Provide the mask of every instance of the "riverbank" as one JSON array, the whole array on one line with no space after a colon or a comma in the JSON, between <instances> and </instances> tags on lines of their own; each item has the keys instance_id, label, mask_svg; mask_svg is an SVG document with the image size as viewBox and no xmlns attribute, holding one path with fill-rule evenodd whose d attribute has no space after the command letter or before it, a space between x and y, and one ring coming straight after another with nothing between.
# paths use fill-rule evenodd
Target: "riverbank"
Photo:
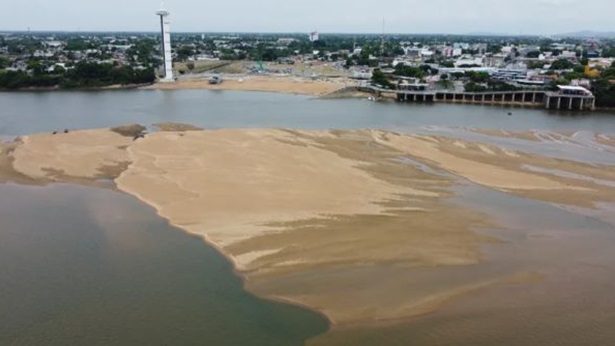
<instances>
[{"instance_id":1,"label":"riverbank","mask_svg":"<svg viewBox=\"0 0 615 346\"><path fill-rule=\"evenodd\" d=\"M59 86L41 87L29 87L14 89L6 89L0 88L0 92L8 93L11 92L41 92L64 91L95 91L118 90L127 90L145 88L154 84L148 83L143 84L116 84L104 86L94 87L63 88Z\"/></svg>"},{"instance_id":2,"label":"riverbank","mask_svg":"<svg viewBox=\"0 0 615 346\"><path fill-rule=\"evenodd\" d=\"M481 249L486 245L498 246L498 239L476 231L498 227L490 216L451 201L459 182L467 181L508 194L552 204L598 211L601 204L615 203L615 187L605 182L615 181L614 167L561 160L501 148L489 143L478 143L435 136L409 135L383 131L207 130L173 124L163 124L164 131L141 136L134 132L105 129L25 136L6 150L3 171L11 170L38 182L114 180L118 189L135 196L152 206L175 226L202 237L231 259L249 291L266 298L297 303L325 314L335 326L368 325L375 322L404 320L430 312L455 299L493 286L534 281L535 275L526 268L514 268L441 280L451 268L471 268L488 260ZM611 137L598 135L607 146ZM417 272L428 274L424 279L417 279Z\"/></svg>"},{"instance_id":3,"label":"riverbank","mask_svg":"<svg viewBox=\"0 0 615 346\"><path fill-rule=\"evenodd\" d=\"M168 90L197 89L214 90L255 91L264 92L274 92L313 96L321 96L329 94L352 84L351 80L343 79L315 79L294 77L276 76L244 75L236 75L232 76L223 76L223 81L219 84L212 85L207 78L180 79L173 83L157 83L150 86L143 87L143 89Z\"/></svg>"}]
</instances>

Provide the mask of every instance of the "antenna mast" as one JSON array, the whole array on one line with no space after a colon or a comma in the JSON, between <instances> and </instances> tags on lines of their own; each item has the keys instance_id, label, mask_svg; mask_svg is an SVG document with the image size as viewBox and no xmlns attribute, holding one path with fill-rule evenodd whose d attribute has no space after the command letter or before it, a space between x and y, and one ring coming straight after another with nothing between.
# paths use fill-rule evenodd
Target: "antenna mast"
<instances>
[{"instance_id":1,"label":"antenna mast","mask_svg":"<svg viewBox=\"0 0 615 346\"><path fill-rule=\"evenodd\" d=\"M382 27L381 44L381 56L384 57L385 51L385 18L383 18L382 23Z\"/></svg>"}]
</instances>

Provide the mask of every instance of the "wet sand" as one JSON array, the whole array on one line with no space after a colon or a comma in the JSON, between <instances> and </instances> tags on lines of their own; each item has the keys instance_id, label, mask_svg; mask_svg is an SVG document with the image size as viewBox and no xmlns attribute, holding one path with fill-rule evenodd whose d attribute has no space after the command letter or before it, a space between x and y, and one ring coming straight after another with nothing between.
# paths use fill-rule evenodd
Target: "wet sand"
<instances>
[{"instance_id":1,"label":"wet sand","mask_svg":"<svg viewBox=\"0 0 615 346\"><path fill-rule=\"evenodd\" d=\"M0 183L13 182L21 184L36 184L37 181L21 173L14 169L13 165L14 159L12 155L15 148L18 144L18 142L9 143L5 143L0 140Z\"/></svg>"},{"instance_id":2,"label":"wet sand","mask_svg":"<svg viewBox=\"0 0 615 346\"><path fill-rule=\"evenodd\" d=\"M374 130L348 131L231 130L177 132L170 129L135 139L104 129L52 136L48 134L25 136L10 154L11 169L34 179L60 181L67 178L96 179L103 177L114 179L119 189L136 196L153 207L174 225L203 237L229 257L246 280L246 288L262 297L296 303L326 314L337 329L411 319L426 314L472 293L504 286L531 285L543 279L531 266L496 266L483 269L482 264L490 262L483 249L505 247L507 243L485 230L503 227L490 213L454 201L459 184L474 184L506 194L560 207L579 208L579 213L600 209L602 205L615 202L614 167L556 159L502 148L493 145L437 136L409 135Z\"/></svg>"}]
</instances>

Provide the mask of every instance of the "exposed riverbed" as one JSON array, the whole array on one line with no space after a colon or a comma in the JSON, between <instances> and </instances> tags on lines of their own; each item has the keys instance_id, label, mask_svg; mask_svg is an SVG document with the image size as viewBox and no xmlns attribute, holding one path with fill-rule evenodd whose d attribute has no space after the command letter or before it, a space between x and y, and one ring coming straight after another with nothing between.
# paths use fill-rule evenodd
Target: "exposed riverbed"
<instances>
[{"instance_id":1,"label":"exposed riverbed","mask_svg":"<svg viewBox=\"0 0 615 346\"><path fill-rule=\"evenodd\" d=\"M322 100L278 94L195 91L138 91L0 94L11 105L0 113L4 138L38 132L0 147L0 181L42 185L29 187L0 183L0 214L10 221L0 230L9 242L2 262L10 276L6 297L17 297L34 282L32 305L51 304L37 288L56 285L60 304L44 311L25 309L10 319L14 340L27 342L19 333L47 336L64 321L69 325L93 325L90 320L67 310L66 306L90 306L104 318L109 310L96 302L110 299L141 312L139 291L149 298L153 286L169 294L147 314L128 314L125 321L155 326L169 310L181 322L193 315L213 340L188 327L184 339L243 345L246 336L267 344L313 343L318 344L438 344L554 344L603 343L611 338L614 279L604 273L614 270L615 178L615 122L611 114L599 113L583 116L534 110L454 105L403 105L355 100ZM165 131L134 138L123 131L104 129L77 131L71 129L111 126L138 121L149 127L159 122L184 122L201 127L165 124ZM261 297L297 303L316 312L258 299L244 291L230 263L246 279L245 288ZM180 275L184 281L139 287L156 280L156 268ZM69 225L66 229L51 226L58 238L31 236L53 222ZM190 252L176 245L175 236L205 253L183 260ZM111 278L120 278L118 285L133 287L124 298L116 293ZM56 247L71 242L59 263L43 261L59 256ZM111 334L130 341L135 336L117 326ZM53 264L56 275L27 276ZM128 196L108 190L115 187L156 208L156 212ZM100 178L115 182L94 188L56 183L63 182L100 186ZM82 291L88 297L72 301L63 294ZM108 283L93 294L89 284L99 279ZM19 261L30 251L43 254L30 261ZM188 296L207 303L181 306ZM24 321L43 317L51 322L26 325ZM323 335L328 323L319 312L333 322L333 330ZM76 336L70 327L57 340ZM105 267L109 263L125 275L119 275ZM205 240L233 262L226 262ZM51 131L70 127L68 134ZM160 216L179 228L170 227Z\"/></svg>"}]
</instances>

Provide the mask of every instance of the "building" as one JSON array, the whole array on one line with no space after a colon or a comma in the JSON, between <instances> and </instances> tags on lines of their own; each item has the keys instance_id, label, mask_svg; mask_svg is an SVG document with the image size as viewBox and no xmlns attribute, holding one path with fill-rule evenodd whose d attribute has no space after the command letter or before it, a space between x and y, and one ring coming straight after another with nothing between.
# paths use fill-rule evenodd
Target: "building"
<instances>
[{"instance_id":1,"label":"building","mask_svg":"<svg viewBox=\"0 0 615 346\"><path fill-rule=\"evenodd\" d=\"M161 49L163 57L163 77L161 81L170 82L174 81L172 65L172 53L170 33L170 22L169 18L170 12L163 7L155 13L160 17L161 33Z\"/></svg>"},{"instance_id":2,"label":"building","mask_svg":"<svg viewBox=\"0 0 615 346\"><path fill-rule=\"evenodd\" d=\"M558 85L558 92L545 92L545 109L554 109L561 110L559 109L576 110L595 110L595 96L587 89L580 86L564 86Z\"/></svg>"},{"instance_id":3,"label":"building","mask_svg":"<svg viewBox=\"0 0 615 346\"><path fill-rule=\"evenodd\" d=\"M309 38L310 42L314 42L319 41L319 33L316 31L309 33Z\"/></svg>"},{"instance_id":4,"label":"building","mask_svg":"<svg viewBox=\"0 0 615 346\"><path fill-rule=\"evenodd\" d=\"M278 45L283 46L288 46L294 42L297 41L293 38L279 38L277 42Z\"/></svg>"}]
</instances>

